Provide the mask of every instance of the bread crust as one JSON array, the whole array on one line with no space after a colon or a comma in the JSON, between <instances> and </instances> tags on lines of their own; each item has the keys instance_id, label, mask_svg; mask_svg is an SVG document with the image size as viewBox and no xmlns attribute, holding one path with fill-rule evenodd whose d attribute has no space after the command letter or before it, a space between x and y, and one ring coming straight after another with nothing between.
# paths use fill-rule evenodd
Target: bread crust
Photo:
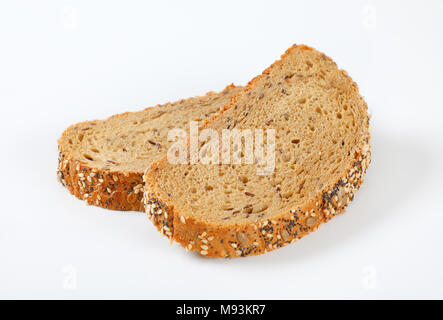
<instances>
[{"instance_id":1,"label":"bread crust","mask_svg":"<svg viewBox=\"0 0 443 320\"><path fill-rule=\"evenodd\" d=\"M153 182L149 173L158 169L162 159L155 161L144 176L145 188L143 199L146 213L157 229L171 240L179 243L188 251L196 251L206 257L243 257L265 253L295 242L315 230L323 223L342 213L348 204L353 200L355 193L363 182L363 177L371 161L371 152L369 118L366 111L367 107L364 102L365 109L360 111L365 115L366 119L361 140L356 142L354 161L343 176L325 187L314 197L301 206L283 213L273 219L262 219L255 222L248 222L229 225L211 225L196 220L183 212L179 212L156 190L152 188ZM235 104L240 94L250 91L255 82L261 77L268 74L270 69L282 60L278 60L258 76L249 82L244 91L233 96L228 104L220 111L219 115ZM296 48L304 50L314 50L304 45L299 46L294 45L285 52L281 58L283 58ZM207 127L218 115L204 122L203 128ZM353 90L359 91L357 85L352 81ZM349 78L344 70L339 70L342 74ZM333 60L324 55L325 59Z\"/></svg>"},{"instance_id":2,"label":"bread crust","mask_svg":"<svg viewBox=\"0 0 443 320\"><path fill-rule=\"evenodd\" d=\"M127 172L123 173L118 171L106 170L92 167L85 163L75 159L68 153L59 148L59 160L57 174L60 182L76 197L85 201L85 203L113 210L128 211L143 211L142 200L143 183L142 174L134 172Z\"/></svg>"},{"instance_id":3,"label":"bread crust","mask_svg":"<svg viewBox=\"0 0 443 320\"><path fill-rule=\"evenodd\" d=\"M65 130L58 141L58 162L57 175L60 182L75 196L90 205L94 205L112 210L127 211L144 211L143 200L143 178L144 168L142 172L129 171L122 172L110 169L97 168L83 161L74 158L70 152L68 146L69 133L74 129L85 126L95 126L99 121L92 121L82 122L71 126ZM217 92L211 91L202 96L179 100L178 103L197 98L198 102L204 99L217 94ZM219 93L223 94L240 87L231 84ZM114 115L103 121L126 116L129 112ZM163 105L158 105L144 110L161 107L172 104L169 102Z\"/></svg>"}]
</instances>

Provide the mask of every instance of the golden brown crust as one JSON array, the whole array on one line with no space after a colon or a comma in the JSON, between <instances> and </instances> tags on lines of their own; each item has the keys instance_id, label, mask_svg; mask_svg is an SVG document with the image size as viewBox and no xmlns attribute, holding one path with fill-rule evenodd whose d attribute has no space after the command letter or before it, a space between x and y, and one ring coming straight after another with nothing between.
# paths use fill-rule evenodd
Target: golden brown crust
<instances>
[{"instance_id":1,"label":"golden brown crust","mask_svg":"<svg viewBox=\"0 0 443 320\"><path fill-rule=\"evenodd\" d=\"M79 127L96 125L100 120L79 123L72 125L65 130L58 141L58 147L59 157L57 175L59 180L73 195L89 204L113 210L128 211L144 211L143 202L143 177L144 169L139 172L132 171L128 172L123 172L110 169L97 168L83 161L74 158L70 152L68 147L69 133ZM197 102L219 93L212 91L211 90L203 96L197 97ZM231 89L241 88L230 83L221 93L226 95ZM114 115L102 121L127 116L129 112ZM144 109L160 108L172 104L169 102L163 105L159 105ZM175 103L181 103L194 98L182 99Z\"/></svg>"},{"instance_id":2,"label":"golden brown crust","mask_svg":"<svg viewBox=\"0 0 443 320\"><path fill-rule=\"evenodd\" d=\"M67 153L59 150L59 161L57 174L60 181L70 192L78 198L83 200L87 203L109 209L126 211L130 210L139 211L143 211L142 200L143 181L142 174L131 172L128 173L114 172L110 170L104 170L92 167L87 164L74 159Z\"/></svg>"},{"instance_id":3,"label":"golden brown crust","mask_svg":"<svg viewBox=\"0 0 443 320\"><path fill-rule=\"evenodd\" d=\"M355 193L363 182L363 177L370 163L371 158L369 118L366 113L367 105L363 103L365 108L360 111L366 118L361 141L356 141L356 149L352 166L347 170L345 175L323 189L317 196L307 201L305 205L288 211L273 219L264 219L254 222L232 225L208 225L201 221L196 221L191 217L186 218L184 213L177 212L172 205L155 190L148 189L152 184L149 173L144 175L145 184L144 201L145 211L158 230L172 241L174 240L181 244L186 250L197 251L202 255L208 257L242 257L265 253L294 242L318 228L323 223L344 212L345 208L354 197ZM205 121L203 128L208 127L212 121L235 104L239 96L248 92L259 78L269 73L270 68L281 63L279 59L261 74L250 81L243 92L234 95L231 99L229 104L222 108L219 114ZM281 56L283 58L296 48L304 50L314 50L304 45L299 46L294 45ZM152 164L150 170L157 170L163 160L159 159ZM352 87L358 94L358 87L352 80ZM339 70L342 74L349 78L344 70ZM323 59L332 60L324 54Z\"/></svg>"}]
</instances>

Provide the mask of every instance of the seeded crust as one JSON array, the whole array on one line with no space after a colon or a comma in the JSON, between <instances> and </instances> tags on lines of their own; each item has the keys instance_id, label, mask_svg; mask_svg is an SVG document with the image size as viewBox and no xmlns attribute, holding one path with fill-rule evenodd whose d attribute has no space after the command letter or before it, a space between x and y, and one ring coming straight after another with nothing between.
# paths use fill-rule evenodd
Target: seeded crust
<instances>
[{"instance_id":1,"label":"seeded crust","mask_svg":"<svg viewBox=\"0 0 443 320\"><path fill-rule=\"evenodd\" d=\"M59 161L57 173L60 182L75 196L80 199L85 201L86 204L99 206L107 209L125 211L143 211L142 195L143 185L142 174L135 172L120 172L92 167L86 163L75 159L67 152L63 152L63 149L59 145Z\"/></svg>"},{"instance_id":2,"label":"seeded crust","mask_svg":"<svg viewBox=\"0 0 443 320\"><path fill-rule=\"evenodd\" d=\"M87 159L80 159L73 156L72 151L73 147L68 142L71 137L96 128L104 122L111 120L123 120L136 114L128 112L116 115L104 120L87 121L73 125L64 131L58 142L58 164L57 175L59 180L73 195L89 204L113 210L128 211L143 211L143 174L145 170L158 156L153 155L144 166L136 169L128 170L119 169L118 165L111 160L107 164L99 166ZM189 102L192 108L199 104L204 105L198 113L198 118L205 118L205 104L222 103L216 107L221 109L233 94L238 92L243 88L232 85L227 86L222 92L209 92L205 95L162 105L158 105L144 110L162 113L166 106L173 113L176 104L178 108ZM144 111L136 113L143 117ZM153 123L159 124L154 119Z\"/></svg>"},{"instance_id":3,"label":"seeded crust","mask_svg":"<svg viewBox=\"0 0 443 320\"><path fill-rule=\"evenodd\" d=\"M144 176L145 185L144 195L145 211L158 230L172 241L176 241L188 251L196 251L206 257L243 257L265 253L294 242L315 230L323 223L342 213L350 202L363 182L363 177L371 161L369 115L363 109L366 119L364 129L366 133L362 135L360 141L356 141L354 161L344 175L326 185L314 196L307 199L305 203L270 219L260 219L254 222L249 221L226 225L210 223L195 218L175 209L173 204L164 199L152 178L161 167L162 162L168 161L164 158L155 162ZM219 116L236 104L239 96L251 91L260 77L265 77L274 66L278 66L281 60L278 60L259 76L250 81L243 92L232 97L230 103L220 112ZM282 55L282 60L293 50L314 50L304 45L298 46L294 45ZM214 116L213 118L205 122L204 128L208 127L218 116ZM339 70L344 76L349 78L343 70ZM352 81L354 88L358 91L357 85Z\"/></svg>"}]
</instances>

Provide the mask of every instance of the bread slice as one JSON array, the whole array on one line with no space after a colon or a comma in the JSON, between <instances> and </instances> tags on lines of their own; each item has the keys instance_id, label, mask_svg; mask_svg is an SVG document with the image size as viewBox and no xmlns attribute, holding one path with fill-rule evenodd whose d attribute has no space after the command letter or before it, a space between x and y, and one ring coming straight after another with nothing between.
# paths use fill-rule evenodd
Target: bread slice
<instances>
[{"instance_id":1,"label":"bread slice","mask_svg":"<svg viewBox=\"0 0 443 320\"><path fill-rule=\"evenodd\" d=\"M257 174L258 164L170 164L166 156L154 163L145 175L145 210L160 232L189 250L198 251L201 255L209 257L232 257L262 254L294 242L317 228L322 223L341 213L352 199L370 162L370 139L367 106L352 79L327 56L304 45L293 45L279 60L250 82L244 90L233 97L230 102L219 114L204 124L204 128L216 130L221 138L223 129L275 129L275 170L268 175Z\"/></svg>"},{"instance_id":2,"label":"bread slice","mask_svg":"<svg viewBox=\"0 0 443 320\"><path fill-rule=\"evenodd\" d=\"M58 141L59 156L58 173L59 180L78 198L84 199L87 203L114 210L132 210L143 211L142 202L142 177L145 170L156 159L162 156L172 142L167 141L169 128L186 128L189 121L200 121L215 114L227 103L233 94L240 92L244 88L231 85L219 93L209 92L204 96L191 98L149 108L139 112L125 113L113 116L105 120L84 122L73 125L66 130Z\"/></svg>"}]
</instances>

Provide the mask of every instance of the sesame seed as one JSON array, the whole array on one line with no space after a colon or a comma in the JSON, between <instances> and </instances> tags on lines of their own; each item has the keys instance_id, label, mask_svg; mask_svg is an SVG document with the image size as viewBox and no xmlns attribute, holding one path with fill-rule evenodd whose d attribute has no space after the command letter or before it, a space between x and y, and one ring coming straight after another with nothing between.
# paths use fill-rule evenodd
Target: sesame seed
<instances>
[{"instance_id":1,"label":"sesame seed","mask_svg":"<svg viewBox=\"0 0 443 320\"><path fill-rule=\"evenodd\" d=\"M237 248L237 244L235 243L231 243L231 245L233 248Z\"/></svg>"},{"instance_id":2,"label":"sesame seed","mask_svg":"<svg viewBox=\"0 0 443 320\"><path fill-rule=\"evenodd\" d=\"M210 248L206 245L201 245L201 249L206 250L208 250Z\"/></svg>"},{"instance_id":3,"label":"sesame seed","mask_svg":"<svg viewBox=\"0 0 443 320\"><path fill-rule=\"evenodd\" d=\"M182 217L181 215L180 220L184 225L186 222L185 217L183 216Z\"/></svg>"},{"instance_id":4,"label":"sesame seed","mask_svg":"<svg viewBox=\"0 0 443 320\"><path fill-rule=\"evenodd\" d=\"M204 250L200 251L200 254L203 255L207 255L208 253L208 251Z\"/></svg>"}]
</instances>

